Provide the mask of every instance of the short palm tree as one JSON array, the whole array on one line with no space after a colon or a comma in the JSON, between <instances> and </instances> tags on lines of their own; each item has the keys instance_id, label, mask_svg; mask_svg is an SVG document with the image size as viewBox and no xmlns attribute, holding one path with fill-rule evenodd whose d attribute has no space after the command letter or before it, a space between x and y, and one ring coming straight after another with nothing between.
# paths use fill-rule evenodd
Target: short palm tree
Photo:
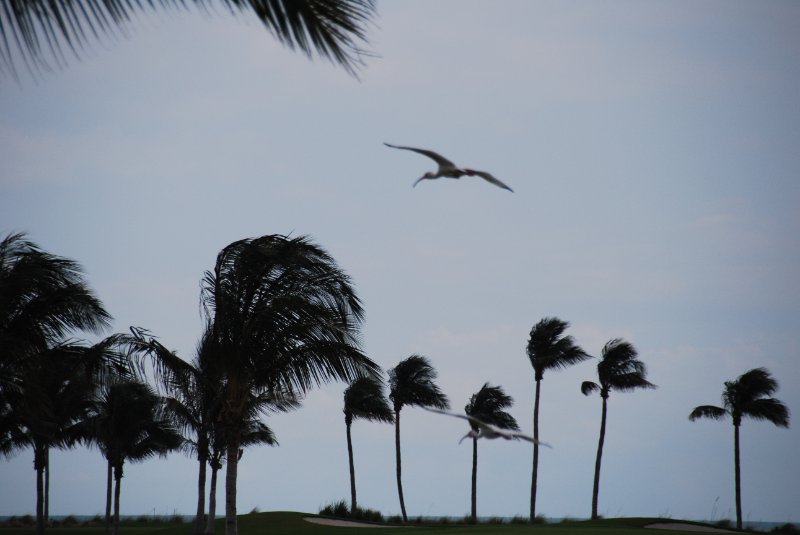
<instances>
[{"instance_id":1,"label":"short palm tree","mask_svg":"<svg viewBox=\"0 0 800 535\"><path fill-rule=\"evenodd\" d=\"M505 393L500 386L491 386L486 382L477 393L472 395L469 402L465 407L466 414L472 416L485 423L493 425L499 428L517 431L519 427L516 421L505 409L511 407L513 403L513 398ZM473 523L477 523L477 452L478 436L472 436L473 448L471 500L471 518ZM470 422L472 429L478 432L478 426Z\"/></svg>"},{"instance_id":2,"label":"short palm tree","mask_svg":"<svg viewBox=\"0 0 800 535\"><path fill-rule=\"evenodd\" d=\"M580 348L574 341L572 337L564 334L569 325L567 322L554 317L546 317L533 326L527 346L527 354L534 369L536 383L533 419L534 440L539 440L539 425L540 384L545 371L551 369L555 370L562 369L583 361L591 357ZM530 522L534 523L536 501L538 470L538 459L539 447L538 443L534 443L530 506Z\"/></svg>"},{"instance_id":3,"label":"short palm tree","mask_svg":"<svg viewBox=\"0 0 800 535\"><path fill-rule=\"evenodd\" d=\"M112 470L114 479L113 517L112 532L116 535L119 529L119 508L124 462L139 462L157 455L162 456L182 446L182 439L173 423L168 417L162 398L149 386L134 379L124 379L102 388L97 397L84 422L87 437L86 441L99 447L107 461L108 467L106 522L107 530L111 520L109 500Z\"/></svg>"},{"instance_id":4,"label":"short palm tree","mask_svg":"<svg viewBox=\"0 0 800 535\"><path fill-rule=\"evenodd\" d=\"M789 428L789 410L782 402L770 396L779 388L777 382L765 368L757 368L748 371L735 380L725 382L722 397L724 406L703 405L695 407L689 415L689 419L693 421L699 418L722 419L726 416L731 416L734 428L735 501L736 499L737 529L742 529L741 487L740 474L740 447L739 430L743 417L748 417L758 420L766 420L780 427Z\"/></svg>"},{"instance_id":5,"label":"short palm tree","mask_svg":"<svg viewBox=\"0 0 800 535\"><path fill-rule=\"evenodd\" d=\"M412 406L449 409L449 401L434 382L438 374L425 356L411 355L389 371L390 399L393 405L395 425L396 469L397 486L403 522L408 522L404 500L401 475L400 422L400 412L404 406Z\"/></svg>"},{"instance_id":6,"label":"short palm tree","mask_svg":"<svg viewBox=\"0 0 800 535\"><path fill-rule=\"evenodd\" d=\"M9 391L7 396L14 425L9 426L8 443L0 448L10 454L14 449L32 447L34 456L33 466L36 472L36 495L37 533L43 533L48 513L49 453L51 448L70 446L69 430L83 415L91 388L90 378L81 368L80 354L77 349L65 345L56 347L27 359L19 375L20 387Z\"/></svg>"},{"instance_id":7,"label":"short palm tree","mask_svg":"<svg viewBox=\"0 0 800 535\"><path fill-rule=\"evenodd\" d=\"M581 391L585 396L593 392L599 392L602 400L601 424L596 459L593 488L592 509L592 519L598 519L598 499L601 463L606 428L607 414L607 400L612 389L621 392L631 391L640 388L656 388L653 384L646 380L646 368L643 362L637 359L637 351L633 345L621 339L612 339L603 347L601 359L597 366L598 382L584 381L581 386Z\"/></svg>"},{"instance_id":8,"label":"short palm tree","mask_svg":"<svg viewBox=\"0 0 800 535\"><path fill-rule=\"evenodd\" d=\"M0 34L4 37L0 42L0 73L7 71L16 77L13 57L19 55L28 68L48 68L53 61L58 67L67 64L64 49L76 56L94 39L98 39L102 34L113 35L120 29L124 33L136 11L161 7L177 7L171 0L143 3L134 3L123 0L107 0L100 2L89 0L67 0L59 2L44 2L37 0L3 0L0 12ZM352 74L366 53L358 44L365 41L365 27L373 18L375 11L375 0L250 0L242 2L224 0L220 4L232 11L252 12L279 41L291 48L298 48L310 57L313 51L343 67ZM215 3L209 0L195 0L194 4L205 11Z\"/></svg>"},{"instance_id":9,"label":"short palm tree","mask_svg":"<svg viewBox=\"0 0 800 535\"><path fill-rule=\"evenodd\" d=\"M344 408L349 464L351 495L351 516L357 512L357 504L354 463L351 435L351 426L354 419L364 419L370 421L390 423L394 422L394 416L390 405L384 393L383 385L377 378L366 376L355 380L347 388L344 393Z\"/></svg>"},{"instance_id":10,"label":"short palm tree","mask_svg":"<svg viewBox=\"0 0 800 535\"><path fill-rule=\"evenodd\" d=\"M16 449L31 447L34 452L34 466L37 476L36 494L37 530L41 534L49 517L49 490L50 472L49 453L52 448L70 448L80 439L79 424L90 402L95 386L108 380L109 375L127 373L126 357L119 348L126 337L122 335L113 335L90 347L76 342L64 342L44 351L29 355L19 362L15 372L13 388L0 388L8 411L8 417L0 426L7 428L0 435L0 452L10 455Z\"/></svg>"},{"instance_id":11,"label":"short palm tree","mask_svg":"<svg viewBox=\"0 0 800 535\"><path fill-rule=\"evenodd\" d=\"M202 282L201 299L206 315L212 326L212 338L221 375L224 379L223 401L220 422L226 434L226 535L236 535L236 493L237 465L245 422L252 418L247 407L251 399L263 400L265 409L274 407L287 397L300 396L311 388L332 380L350 381L363 375L378 375L381 368L359 350L358 337L363 311L349 278L325 251L304 237L290 238L278 234L234 242L220 252L213 272L207 272Z\"/></svg>"},{"instance_id":12,"label":"short palm tree","mask_svg":"<svg viewBox=\"0 0 800 535\"><path fill-rule=\"evenodd\" d=\"M210 444L215 425L221 410L221 376L215 368L210 339L210 326L207 326L197 346L196 354L192 362L179 367L170 365L172 359L167 357L166 362L162 362L160 378L167 391L166 404L184 436L184 450L198 458L198 473L197 503L194 534L201 535L206 529L205 521L206 469L209 464ZM151 343L159 360L164 355L169 352L154 339Z\"/></svg>"}]
</instances>

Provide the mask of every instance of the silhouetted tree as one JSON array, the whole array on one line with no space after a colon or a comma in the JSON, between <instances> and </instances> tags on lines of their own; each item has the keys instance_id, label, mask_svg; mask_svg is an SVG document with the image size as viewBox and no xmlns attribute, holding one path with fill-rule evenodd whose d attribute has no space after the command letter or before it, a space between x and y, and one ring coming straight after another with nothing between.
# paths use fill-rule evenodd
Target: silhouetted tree
<instances>
[{"instance_id":1,"label":"silhouetted tree","mask_svg":"<svg viewBox=\"0 0 800 535\"><path fill-rule=\"evenodd\" d=\"M390 423L395 422L391 407L384 393L383 385L377 378L368 376L357 379L350 384L344 392L344 408L349 464L351 495L351 515L355 514L357 510L355 475L351 434L351 426L354 419L364 419L370 421Z\"/></svg>"},{"instance_id":2,"label":"silhouetted tree","mask_svg":"<svg viewBox=\"0 0 800 535\"><path fill-rule=\"evenodd\" d=\"M485 423L493 425L499 428L517 431L519 427L515 419L503 409L510 408L513 404L513 398L505 393L500 386L491 386L486 382L477 393L472 395L469 402L465 407L466 414L472 416ZM471 488L471 518L473 523L477 523L477 451L478 435L472 437L473 454ZM474 431L478 431L478 426L470 421L470 426Z\"/></svg>"},{"instance_id":3,"label":"silhouetted tree","mask_svg":"<svg viewBox=\"0 0 800 535\"><path fill-rule=\"evenodd\" d=\"M538 422L540 398L540 384L545 371L549 369L562 369L590 358L574 341L572 337L564 334L569 324L561 319L548 317L543 319L533 326L527 346L527 354L535 373L535 395L533 421L534 439L539 441L539 431ZM529 520L532 524L535 520L535 509L537 488L539 443L534 443L533 450L533 461Z\"/></svg>"},{"instance_id":4,"label":"silhouetted tree","mask_svg":"<svg viewBox=\"0 0 800 535\"><path fill-rule=\"evenodd\" d=\"M756 368L745 373L733 381L725 382L722 396L723 406L702 405L694 408L688 418L693 421L699 418L707 418L719 420L729 415L732 419L734 430L735 497L736 501L737 529L742 529L741 488L740 475L740 449L739 428L743 417L748 417L758 420L766 420L780 427L789 428L789 410L782 402L774 398L768 397L776 391L778 387L777 382L765 368Z\"/></svg>"},{"instance_id":5,"label":"silhouetted tree","mask_svg":"<svg viewBox=\"0 0 800 535\"><path fill-rule=\"evenodd\" d=\"M631 391L640 388L656 388L653 384L645 380L646 368L643 362L637 359L637 351L633 345L621 339L612 339L603 347L601 359L597 366L598 382L584 381L581 386L581 392L585 395L599 391L602 401L601 424L597 450L594 476L592 506L592 519L597 519L599 485L601 464L607 419L607 400L612 389L621 392Z\"/></svg>"},{"instance_id":6,"label":"silhouetted tree","mask_svg":"<svg viewBox=\"0 0 800 535\"><path fill-rule=\"evenodd\" d=\"M401 474L400 422L400 412L404 406L410 406L429 407L441 409L449 409L449 401L434 382L438 375L426 357L418 355L411 355L389 371L390 399L393 405L395 424L396 468L397 485L403 521L407 523L407 517L403 494Z\"/></svg>"},{"instance_id":7,"label":"silhouetted tree","mask_svg":"<svg viewBox=\"0 0 800 535\"><path fill-rule=\"evenodd\" d=\"M119 508L123 470L123 466L126 461L139 462L157 455L164 456L168 453L181 447L182 439L168 415L164 405L164 399L147 385L134 379L124 379L100 389L84 423L86 430L91 433L86 441L99 447L107 461L109 475L113 470L114 490L113 507L114 507L112 528L114 535L119 532ZM107 503L106 514L106 527L109 523L109 508Z\"/></svg>"},{"instance_id":8,"label":"silhouetted tree","mask_svg":"<svg viewBox=\"0 0 800 535\"><path fill-rule=\"evenodd\" d=\"M380 368L359 350L357 337L363 311L349 278L326 252L304 237L292 238L275 235L233 242L219 253L214 272L207 272L203 280L201 298L207 318L212 324L212 337L224 381L223 403L220 421L226 434L226 535L237 535L236 492L237 468L244 425L250 418L247 407L251 397L268 401L265 407L274 407L284 393L299 394L330 380L350 381L363 375L378 375Z\"/></svg>"},{"instance_id":9,"label":"silhouetted tree","mask_svg":"<svg viewBox=\"0 0 800 535\"><path fill-rule=\"evenodd\" d=\"M16 77L14 56L19 55L26 66L33 72L40 69L50 69L52 61L61 68L67 64L64 48L76 57L92 40L97 40L103 35L127 34L131 18L136 12L161 7L187 7L169 0L144 3L130 2L123 0L66 0L58 2L43 2L39 0L1 0L0 16L0 73L7 72ZM367 53L358 45L366 41L365 30L375 13L375 0L249 0L245 2L232 2L224 0L221 4L232 11L253 12L278 41L292 49L298 48L310 57L314 51L353 74ZM214 4L211 0L195 0L194 4L206 11Z\"/></svg>"}]
</instances>

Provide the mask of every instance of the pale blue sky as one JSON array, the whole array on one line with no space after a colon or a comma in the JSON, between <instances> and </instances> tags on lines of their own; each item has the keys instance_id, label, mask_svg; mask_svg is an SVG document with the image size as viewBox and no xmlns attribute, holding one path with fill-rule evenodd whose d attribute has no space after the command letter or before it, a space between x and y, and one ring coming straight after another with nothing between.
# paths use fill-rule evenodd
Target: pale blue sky
<instances>
[{"instance_id":1,"label":"pale blue sky","mask_svg":"<svg viewBox=\"0 0 800 535\"><path fill-rule=\"evenodd\" d=\"M798 347L800 343L800 95L800 4L791 1L569 2L405 0L379 3L379 17L369 33L373 53L357 81L329 64L287 51L251 18L177 13L139 16L129 38L97 45L60 73L0 85L0 232L22 230L48 251L77 259L115 320L115 331L143 325L188 359L200 333L199 280L222 247L239 238L275 233L309 234L350 274L365 305L364 349L386 369L413 353L429 356L456 411L487 381L500 385L517 400L511 412L526 432L532 429L533 373L524 351L530 327L546 315L566 319L578 343L595 356L609 339L622 336L636 345L658 390L611 395L599 504L601 515L659 515L688 518L734 517L731 423L689 422L686 416L698 404L719 404L723 382L763 365L780 381L777 397L800 414ZM247 450L239 472L239 510L310 510L350 494L340 383L310 393L302 410L268 419L282 446ZM546 374L543 383L540 434L555 447L541 453L537 511L549 516L588 516L600 409L599 398L580 395L579 382L595 378L594 362ZM469 511L470 447L456 443L465 430L462 423L412 408L403 412L404 491L409 515L463 515ZM747 420L742 427L743 509L746 520L798 521L800 431ZM122 514L194 512L196 463L180 455L127 467L122 496ZM527 444L485 442L479 446L479 515L527 515L532 451ZM359 504L397 514L392 426L357 422L353 428ZM104 464L98 451L77 450L53 455L52 513L94 514L104 509ZM511 194L475 178L410 184L434 165L421 155L385 148L382 141L431 148L462 164L490 171L516 190ZM0 464L0 515L34 511L32 453L25 451Z\"/></svg>"}]
</instances>

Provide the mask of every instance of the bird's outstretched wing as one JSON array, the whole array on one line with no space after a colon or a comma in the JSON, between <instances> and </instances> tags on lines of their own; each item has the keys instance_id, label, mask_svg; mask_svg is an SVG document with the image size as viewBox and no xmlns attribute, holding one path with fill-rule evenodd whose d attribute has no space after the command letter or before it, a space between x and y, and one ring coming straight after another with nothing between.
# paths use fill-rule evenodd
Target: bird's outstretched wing
<instances>
[{"instance_id":1,"label":"bird's outstretched wing","mask_svg":"<svg viewBox=\"0 0 800 535\"><path fill-rule=\"evenodd\" d=\"M524 440L547 447L551 447L548 443L542 442L520 432L512 431L498 428L495 426L486 423L472 416L431 408L423 407L425 410L466 420L481 428L489 430L500 435L506 436L513 439L520 439ZM460 440L463 441L466 436Z\"/></svg>"},{"instance_id":2,"label":"bird's outstretched wing","mask_svg":"<svg viewBox=\"0 0 800 535\"><path fill-rule=\"evenodd\" d=\"M519 432L512 432L514 431L506 433L513 439L518 439L525 440L529 442L550 448L553 446L545 442L535 440L534 438Z\"/></svg>"},{"instance_id":3,"label":"bird's outstretched wing","mask_svg":"<svg viewBox=\"0 0 800 535\"><path fill-rule=\"evenodd\" d=\"M405 146L398 146L383 142L388 147L405 150L409 150L426 156L434 160L439 166L444 167L456 167L454 163L435 152L429 150Z\"/></svg>"},{"instance_id":4,"label":"bird's outstretched wing","mask_svg":"<svg viewBox=\"0 0 800 535\"><path fill-rule=\"evenodd\" d=\"M465 168L464 170L468 176L478 176L491 183L499 187L507 190L513 192L513 189L512 189L504 183L487 172L479 171Z\"/></svg>"}]
</instances>

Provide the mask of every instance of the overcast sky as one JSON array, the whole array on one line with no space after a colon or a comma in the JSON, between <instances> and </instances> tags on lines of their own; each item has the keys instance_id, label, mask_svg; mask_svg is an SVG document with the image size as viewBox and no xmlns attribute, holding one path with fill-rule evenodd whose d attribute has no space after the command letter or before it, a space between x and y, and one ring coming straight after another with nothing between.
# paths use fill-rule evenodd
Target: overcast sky
<instances>
[{"instance_id":1,"label":"overcast sky","mask_svg":"<svg viewBox=\"0 0 800 535\"><path fill-rule=\"evenodd\" d=\"M533 373L525 349L531 326L550 315L571 322L569 332L586 351L597 356L608 339L621 337L635 344L657 390L611 394L599 500L600 514L704 519L735 518L732 423L687 420L693 406L721 403L722 384L755 367L767 367L779 382L778 398L800 416L800 94L800 3L788 1L610 2L406 0L379 3L379 17L369 31L371 57L356 80L340 69L283 48L253 18L191 13L147 14L138 17L128 39L107 41L54 74L0 81L0 232L24 231L45 250L80 261L120 332L135 324L147 328L188 360L201 332L199 281L222 247L241 238L272 234L310 235L349 273L365 306L364 351L386 370L413 353L428 356L439 373L439 384L459 412L484 382L500 385L516 400L511 412L525 431L532 431ZM239 469L239 509L317 511L322 504L350 497L341 383L312 391L299 411L267 419L281 446L246 450ZM544 374L539 434L554 447L541 450L537 512L553 517L589 515L601 399L580 394L580 381L596 379L596 360L566 370ZM463 515L469 512L471 447L457 444L467 427L456 420L407 407L402 422L404 492L409 515ZM744 520L800 521L800 431L746 419L741 429ZM123 514L194 513L197 461L177 455L126 467L121 506ZM478 515L528 515L532 455L529 443L484 442L479 444ZM392 426L356 421L353 430L359 505L398 514ZM51 513L97 514L104 508L105 466L99 451L82 449L52 454ZM0 515L34 513L35 479L30 450L0 461ZM512 194L476 178L411 183L436 165L422 155L386 148L384 142L431 148L460 164L490 171L516 191Z\"/></svg>"}]
</instances>

